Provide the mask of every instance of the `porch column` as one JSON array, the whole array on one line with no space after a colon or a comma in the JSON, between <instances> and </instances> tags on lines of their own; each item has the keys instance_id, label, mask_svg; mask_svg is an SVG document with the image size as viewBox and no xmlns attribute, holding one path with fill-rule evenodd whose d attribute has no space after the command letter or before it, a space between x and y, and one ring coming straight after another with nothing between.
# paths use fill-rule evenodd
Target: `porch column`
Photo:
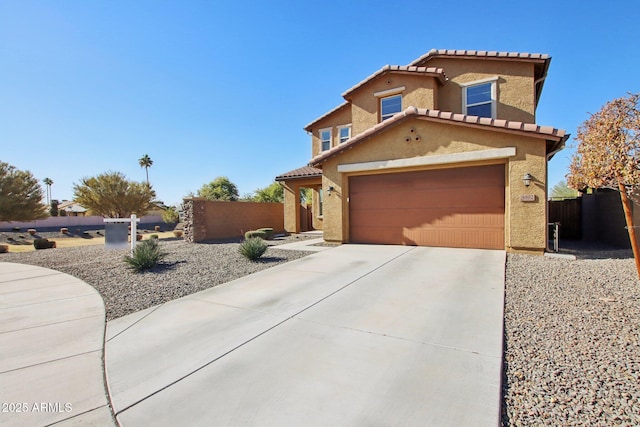
<instances>
[{"instance_id":1,"label":"porch column","mask_svg":"<svg viewBox=\"0 0 640 427\"><path fill-rule=\"evenodd\" d=\"M298 233L301 231L300 218L300 205L301 201L300 196L300 187L290 181L285 181L283 186L284 190L284 227L286 232L291 233Z\"/></svg>"}]
</instances>

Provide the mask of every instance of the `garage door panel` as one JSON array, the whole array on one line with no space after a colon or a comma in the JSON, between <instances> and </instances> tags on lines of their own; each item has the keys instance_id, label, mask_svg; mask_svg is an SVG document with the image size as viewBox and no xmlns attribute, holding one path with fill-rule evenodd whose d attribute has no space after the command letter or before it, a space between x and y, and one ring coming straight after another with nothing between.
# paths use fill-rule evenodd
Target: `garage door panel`
<instances>
[{"instance_id":1,"label":"garage door panel","mask_svg":"<svg viewBox=\"0 0 640 427\"><path fill-rule=\"evenodd\" d=\"M435 200L447 199L447 206L471 209L479 213L500 210L496 205L504 200L504 190L500 188L494 191L486 187L481 187L474 189L462 189L454 193L450 190L442 189L437 189L426 192L420 192L404 190L388 193L386 189L368 193L350 193L350 200L351 210L395 210L399 206L408 209L426 209L433 208Z\"/></svg>"},{"instance_id":2,"label":"garage door panel","mask_svg":"<svg viewBox=\"0 0 640 427\"><path fill-rule=\"evenodd\" d=\"M503 227L504 217L503 212L485 212L481 215L478 215L478 211L461 211L455 214L439 209L405 209L401 211L397 210L386 209L382 210L369 211L369 214L363 214L360 218L357 225L361 227L378 227L385 226L414 227L421 226L425 227L445 225L450 226L457 225L461 227L488 226Z\"/></svg>"},{"instance_id":3,"label":"garage door panel","mask_svg":"<svg viewBox=\"0 0 640 427\"><path fill-rule=\"evenodd\" d=\"M351 177L349 198L350 220L350 238L351 242L400 244L437 246L491 248L502 249L504 245L504 165L485 166Z\"/></svg>"}]
</instances>

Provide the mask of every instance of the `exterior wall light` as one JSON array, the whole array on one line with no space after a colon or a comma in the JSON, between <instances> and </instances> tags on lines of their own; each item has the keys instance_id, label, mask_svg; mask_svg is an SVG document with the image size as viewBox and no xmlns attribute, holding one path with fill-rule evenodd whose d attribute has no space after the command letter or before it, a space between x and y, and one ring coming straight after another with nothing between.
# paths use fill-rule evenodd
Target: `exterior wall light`
<instances>
[{"instance_id":1,"label":"exterior wall light","mask_svg":"<svg viewBox=\"0 0 640 427\"><path fill-rule=\"evenodd\" d=\"M522 179L525 186L528 187L529 187L533 178L531 174L527 173L523 176L523 178Z\"/></svg>"},{"instance_id":2,"label":"exterior wall light","mask_svg":"<svg viewBox=\"0 0 640 427\"><path fill-rule=\"evenodd\" d=\"M330 196L334 190L335 190L333 186L329 186L327 189L327 195Z\"/></svg>"}]
</instances>

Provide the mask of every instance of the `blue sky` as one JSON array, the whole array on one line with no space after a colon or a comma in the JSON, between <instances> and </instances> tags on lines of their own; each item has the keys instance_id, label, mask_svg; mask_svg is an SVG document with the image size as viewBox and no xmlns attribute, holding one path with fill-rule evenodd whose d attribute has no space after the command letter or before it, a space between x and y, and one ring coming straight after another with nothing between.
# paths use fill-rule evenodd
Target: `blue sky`
<instances>
[{"instance_id":1,"label":"blue sky","mask_svg":"<svg viewBox=\"0 0 640 427\"><path fill-rule=\"evenodd\" d=\"M143 181L146 175L137 160L146 153L154 160L148 176L160 200L173 205L219 175L227 175L243 195L270 184L275 176L306 164L310 158L310 139L302 127L342 102L341 93L386 64L404 65L433 48L488 50L547 53L553 57L537 114L537 123L562 128L575 135L577 126L609 100L640 89L640 43L637 36L640 2L634 0L598 2L545 0L534 2L502 1L487 2L469 1L446 2L357 0L220 2L216 1L107 0L0 0L0 160L32 172L37 179L51 178L53 199L72 199L74 182L108 171L122 171L130 180ZM550 187L565 177L572 150L567 148L550 161Z\"/></svg>"}]
</instances>

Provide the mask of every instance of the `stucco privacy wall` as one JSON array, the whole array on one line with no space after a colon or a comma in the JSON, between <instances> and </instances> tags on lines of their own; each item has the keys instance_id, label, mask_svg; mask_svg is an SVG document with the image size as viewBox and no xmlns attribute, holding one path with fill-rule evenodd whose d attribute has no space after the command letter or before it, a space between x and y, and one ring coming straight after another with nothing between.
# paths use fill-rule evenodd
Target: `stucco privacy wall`
<instances>
[{"instance_id":1,"label":"stucco privacy wall","mask_svg":"<svg viewBox=\"0 0 640 427\"><path fill-rule=\"evenodd\" d=\"M331 196L324 198L325 212L332 212L325 216L323 226L325 241L349 242L348 176L357 174L388 173L442 167L460 167L484 164L505 163L505 248L512 251L543 252L546 246L545 178L546 174L545 141L537 138L462 126L454 126L413 118L383 132L370 141L366 141L339 155L328 159L323 164L323 189L332 186L336 189ZM338 173L338 165L458 153L507 147L516 147L516 153L513 157L482 162L466 162L397 169L364 171L355 173ZM534 176L534 181L527 189L521 179L526 172ZM521 202L520 197L525 194L534 196L535 202Z\"/></svg>"},{"instance_id":2,"label":"stucco privacy wall","mask_svg":"<svg viewBox=\"0 0 640 427\"><path fill-rule=\"evenodd\" d=\"M274 229L274 232L280 233L284 231L284 209L282 203L231 202L223 201L211 201L200 198L184 199L184 239L190 242L196 242L219 239L242 237L246 231L269 227Z\"/></svg>"}]
</instances>

